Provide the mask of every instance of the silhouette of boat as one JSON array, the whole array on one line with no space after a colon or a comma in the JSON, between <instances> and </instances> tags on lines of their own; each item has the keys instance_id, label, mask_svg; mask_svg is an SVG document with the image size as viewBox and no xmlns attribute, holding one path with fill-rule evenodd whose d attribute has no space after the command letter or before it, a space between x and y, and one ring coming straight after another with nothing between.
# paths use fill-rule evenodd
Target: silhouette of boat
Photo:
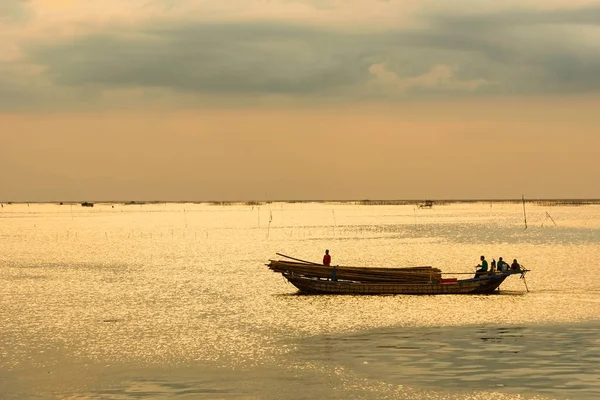
<instances>
[{"instance_id":1,"label":"silhouette of boat","mask_svg":"<svg viewBox=\"0 0 600 400\"><path fill-rule=\"evenodd\" d=\"M268 267L275 272L281 273L283 277L303 293L322 294L352 294L356 295L401 294L408 294L412 295L421 294L433 295L442 294L487 294L495 292L508 276L520 274L523 278L528 270L522 269L503 272L491 272L486 275L480 275L475 279L471 273L467 273L470 277L466 279L450 278L443 278L440 269L429 267L385 268L335 266L328 266L307 262L295 262L276 260L270 260Z\"/></svg>"},{"instance_id":2,"label":"silhouette of boat","mask_svg":"<svg viewBox=\"0 0 600 400\"><path fill-rule=\"evenodd\" d=\"M421 208L432 208L434 202L430 200L428 200L424 202L419 204L418 207Z\"/></svg>"}]
</instances>

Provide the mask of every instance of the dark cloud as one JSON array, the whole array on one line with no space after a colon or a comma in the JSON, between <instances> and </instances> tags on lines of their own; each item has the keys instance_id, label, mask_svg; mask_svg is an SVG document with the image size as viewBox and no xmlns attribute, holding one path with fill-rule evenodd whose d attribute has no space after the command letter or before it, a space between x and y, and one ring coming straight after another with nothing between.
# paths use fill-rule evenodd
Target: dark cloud
<instances>
[{"instance_id":1,"label":"dark cloud","mask_svg":"<svg viewBox=\"0 0 600 400\"><path fill-rule=\"evenodd\" d=\"M534 11L515 11L496 14L486 14L438 16L433 19L431 31L426 39L418 33L416 41L424 48L448 50L465 55L460 64L466 72L478 70L482 73L488 72L490 78L500 83L493 89L511 93L532 93L587 92L600 90L600 81L597 77L600 71L600 10L598 6L566 10Z\"/></svg>"},{"instance_id":2,"label":"dark cloud","mask_svg":"<svg viewBox=\"0 0 600 400\"><path fill-rule=\"evenodd\" d=\"M542 25L591 25L600 26L600 7L596 6L586 6L586 7L566 9L536 10L519 9L517 10L510 10L497 13L470 13L440 16L433 17L434 24L445 30L460 30L474 32L500 30L512 27L521 26L528 26L532 27Z\"/></svg>"},{"instance_id":3,"label":"dark cloud","mask_svg":"<svg viewBox=\"0 0 600 400\"><path fill-rule=\"evenodd\" d=\"M453 66L458 80L483 80L494 83L477 89L479 93L521 94L526 93L586 92L600 90L600 35L594 31L587 36L587 44L578 39L578 30L591 29L600 24L600 7L563 11L518 11L494 14L438 15L426 17L420 29L402 29L373 33L356 33L346 30L263 22L209 24L205 23L173 23L155 22L136 32L116 27L110 32L52 42L30 43L26 49L30 62L47 67L45 72L56 84L64 86L94 86L106 88L155 87L205 94L347 94L374 77L368 70L374 64L382 63L400 78L420 76L436 65ZM428 88L425 92L434 93L436 88Z\"/></svg>"},{"instance_id":4,"label":"dark cloud","mask_svg":"<svg viewBox=\"0 0 600 400\"><path fill-rule=\"evenodd\" d=\"M11 23L16 22L21 22L26 20L32 15L28 6L28 0L0 0L0 23L5 22Z\"/></svg>"},{"instance_id":5,"label":"dark cloud","mask_svg":"<svg viewBox=\"0 0 600 400\"><path fill-rule=\"evenodd\" d=\"M374 52L364 45L357 42L365 39L331 32L273 24L191 24L147 28L141 37L128 37L117 34L87 36L70 42L30 47L32 61L48 66L47 71L59 85L67 85L148 86L168 87L186 91L241 93L302 93L354 84L365 79Z\"/></svg>"},{"instance_id":6,"label":"dark cloud","mask_svg":"<svg viewBox=\"0 0 600 400\"><path fill-rule=\"evenodd\" d=\"M15 65L11 63L0 63L0 110L16 110L30 107L31 106L37 107L44 93L37 93L27 82L26 76L18 72L19 65Z\"/></svg>"}]
</instances>

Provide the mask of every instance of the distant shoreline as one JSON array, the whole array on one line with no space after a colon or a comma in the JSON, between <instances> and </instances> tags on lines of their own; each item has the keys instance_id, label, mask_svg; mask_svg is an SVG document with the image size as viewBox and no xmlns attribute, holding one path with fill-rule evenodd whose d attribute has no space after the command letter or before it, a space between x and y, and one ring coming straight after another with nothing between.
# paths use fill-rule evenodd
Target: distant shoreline
<instances>
[{"instance_id":1,"label":"distant shoreline","mask_svg":"<svg viewBox=\"0 0 600 400\"><path fill-rule=\"evenodd\" d=\"M257 205L277 203L281 204L308 203L335 204L368 205L417 205L425 203L427 201L431 201L433 206L438 205L469 203L522 203L524 199L424 199L422 200L411 199L407 200L280 200L264 201L242 200L228 201L206 200L150 200L128 201L119 200L77 201L0 201L1 205L22 204L45 204L68 205L97 204L105 204L112 205L116 204L127 205L177 204L198 204L221 205ZM600 199L543 199L532 198L524 200L526 203L533 204L556 205L577 205L600 204Z\"/></svg>"}]
</instances>

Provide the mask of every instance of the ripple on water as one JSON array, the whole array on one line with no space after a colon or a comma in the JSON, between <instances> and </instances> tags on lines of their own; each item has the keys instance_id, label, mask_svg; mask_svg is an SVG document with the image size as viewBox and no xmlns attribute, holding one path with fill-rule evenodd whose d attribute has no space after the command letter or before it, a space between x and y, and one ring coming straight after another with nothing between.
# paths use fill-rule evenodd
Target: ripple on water
<instances>
[{"instance_id":1,"label":"ripple on water","mask_svg":"<svg viewBox=\"0 0 600 400\"><path fill-rule=\"evenodd\" d=\"M560 390L571 390L574 381L584 386L598 382L579 373L583 357L598 363L597 343L585 336L585 341L575 342L572 336L527 331L532 324L570 324L600 320L600 284L588 261L595 258L600 240L600 206L554 207L551 212L558 226L544 225L545 207L530 207L531 229L522 228L522 210L516 205L453 204L420 211L410 206L371 206L316 204L286 204L255 207L169 204L128 207L117 205L70 211L57 205L14 206L2 208L0 230L0 370L18 374L41 367L63 372L72 364L144 366L150 368L205 365L248 371L264 368L274 374L282 368L284 377L292 379L294 365L330 368L333 350L321 347L321 337L336 337L334 344L350 351L375 342L373 354L389 354L402 368L380 369L380 374L363 385L406 385L407 370L424 377L440 375L440 382L457 382L455 389L479 390L474 374L488 360L479 348L486 346L507 365L503 377L520 376L543 379L568 376L574 379ZM527 276L528 294L522 280L510 278L499 294L490 296L298 296L295 289L263 265L277 251L318 261L324 248L330 248L335 263L350 265L433 265L445 271L471 273L478 256L516 258L532 270ZM481 337L474 346L472 337L447 339L435 329L491 325L503 327L504 331L470 332ZM363 372L361 365L373 366L368 354L358 353L357 360L369 363L346 366L341 376L353 377L339 387L354 384L353 371ZM402 337L401 329L387 337L379 331L386 328L421 329L419 339ZM462 371L461 378L443 378L450 368ZM547 395L545 388L560 388L540 383L536 393ZM520 333L532 342L526 349L520 345ZM297 358L298 349L306 350L311 359ZM512 386L499 380L504 392ZM538 360L533 370L527 357ZM495 392L493 384L482 390ZM127 373L122 370L102 376Z\"/></svg>"}]
</instances>

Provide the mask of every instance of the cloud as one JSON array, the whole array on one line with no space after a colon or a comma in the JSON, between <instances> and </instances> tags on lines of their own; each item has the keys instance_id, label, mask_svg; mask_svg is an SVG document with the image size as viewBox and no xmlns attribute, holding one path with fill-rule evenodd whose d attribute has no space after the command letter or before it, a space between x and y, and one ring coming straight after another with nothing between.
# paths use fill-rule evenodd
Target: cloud
<instances>
[{"instance_id":1,"label":"cloud","mask_svg":"<svg viewBox=\"0 0 600 400\"><path fill-rule=\"evenodd\" d=\"M404 91L414 89L437 90L462 91L474 91L482 86L490 84L491 83L483 79L461 80L455 74L454 68L444 65L437 65L431 68L429 71L415 77L403 78L399 77L395 72L388 71L385 64L374 64L369 68L369 72L375 76L378 84L383 85L389 89Z\"/></svg>"},{"instance_id":2,"label":"cloud","mask_svg":"<svg viewBox=\"0 0 600 400\"><path fill-rule=\"evenodd\" d=\"M472 95L508 95L600 92L600 51L600 5L571 6L567 9L513 6L492 12L484 10L494 2L480 1L476 12L441 11L439 7L415 11L415 1L402 9L397 2L379 2L365 13L365 21L356 18L367 3L351 0L344 9L337 1L276 1L271 8L260 2L250 1L252 7L232 2L203 3L204 10L192 2L133 2L128 7L141 13L127 23L127 15L110 6L98 24L63 25L62 34L45 37L30 34L19 43L20 62L40 67L37 89L52 85L55 92L65 92L65 99L95 92L99 99L106 92L163 91L173 97L178 93L199 98L214 96L255 98L269 96L286 96L290 98L341 98L348 102L367 98L404 99L441 94ZM88 19L92 9L81 6L80 13ZM385 17L395 9L396 17ZM352 27L353 18L362 22Z\"/></svg>"},{"instance_id":3,"label":"cloud","mask_svg":"<svg viewBox=\"0 0 600 400\"><path fill-rule=\"evenodd\" d=\"M94 35L63 43L30 47L31 62L46 66L46 72L56 84L69 86L95 85L99 87L160 87L202 93L288 93L295 94L329 92L341 87L354 85L367 79L370 58L378 52L369 48L363 38L329 31L278 24L261 23L257 24L199 24L195 25L154 27L135 35Z\"/></svg>"},{"instance_id":4,"label":"cloud","mask_svg":"<svg viewBox=\"0 0 600 400\"><path fill-rule=\"evenodd\" d=\"M28 0L2 0L0 3L0 23L14 23L26 21L30 16L30 10L28 7Z\"/></svg>"}]
</instances>

